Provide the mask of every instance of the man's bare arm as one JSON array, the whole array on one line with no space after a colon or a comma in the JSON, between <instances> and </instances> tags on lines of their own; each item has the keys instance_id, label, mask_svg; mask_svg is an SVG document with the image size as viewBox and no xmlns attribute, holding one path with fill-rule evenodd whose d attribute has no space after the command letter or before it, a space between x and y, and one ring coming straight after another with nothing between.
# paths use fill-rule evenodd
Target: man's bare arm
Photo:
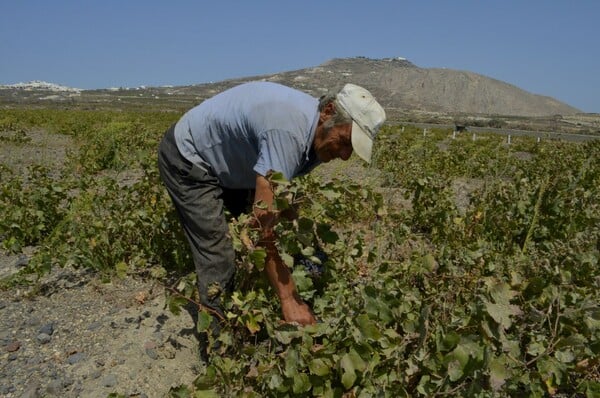
<instances>
[{"instance_id":1,"label":"man's bare arm","mask_svg":"<svg viewBox=\"0 0 600 398\"><path fill-rule=\"evenodd\" d=\"M289 269L283 262L275 245L275 237L273 228L278 216L277 212L273 209L274 195L271 185L267 179L261 175L257 175L254 209L254 214L261 229L261 238L260 245L265 248L267 255L265 266L265 272L272 286L275 290L281 302L282 310L284 319L289 322L296 322L303 325L310 324L314 324L316 320L309 307L302 300L298 294L292 277Z\"/></svg>"}]
</instances>

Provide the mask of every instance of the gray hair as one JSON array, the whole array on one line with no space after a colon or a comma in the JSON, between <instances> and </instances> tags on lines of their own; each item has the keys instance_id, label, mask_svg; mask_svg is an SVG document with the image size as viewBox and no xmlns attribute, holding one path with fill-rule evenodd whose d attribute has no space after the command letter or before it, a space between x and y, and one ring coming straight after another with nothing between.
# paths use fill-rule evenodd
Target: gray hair
<instances>
[{"instance_id":1,"label":"gray hair","mask_svg":"<svg viewBox=\"0 0 600 398\"><path fill-rule=\"evenodd\" d=\"M344 124L352 123L352 118L348 114L342 107L337 100L337 93L341 90L337 89L331 91L324 95L319 98L318 110L322 111L328 104L333 102L335 106L335 113L332 118L327 122L329 122L327 127L332 127L337 125Z\"/></svg>"}]
</instances>

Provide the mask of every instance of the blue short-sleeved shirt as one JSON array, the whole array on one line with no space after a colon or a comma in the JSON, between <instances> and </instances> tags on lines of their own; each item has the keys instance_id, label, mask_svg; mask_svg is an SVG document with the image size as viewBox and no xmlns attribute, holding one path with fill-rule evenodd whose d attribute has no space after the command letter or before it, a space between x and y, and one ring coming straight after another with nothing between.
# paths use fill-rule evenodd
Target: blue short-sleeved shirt
<instances>
[{"instance_id":1,"label":"blue short-sleeved shirt","mask_svg":"<svg viewBox=\"0 0 600 398\"><path fill-rule=\"evenodd\" d=\"M184 157L194 163L209 170L219 179L222 186L234 189L244 189L255 188L256 173L265 176L270 171L280 171L288 179L307 173L319 163L315 155L311 150L319 115L317 99L303 92L273 82L250 82L231 88L207 100L185 113L175 126L175 139L179 150Z\"/></svg>"}]
</instances>

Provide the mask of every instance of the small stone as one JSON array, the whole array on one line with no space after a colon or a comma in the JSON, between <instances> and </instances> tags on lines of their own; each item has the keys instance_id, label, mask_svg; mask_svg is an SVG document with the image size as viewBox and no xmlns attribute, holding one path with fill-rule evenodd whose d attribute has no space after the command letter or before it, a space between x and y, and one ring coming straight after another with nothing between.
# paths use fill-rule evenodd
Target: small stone
<instances>
[{"instance_id":1,"label":"small stone","mask_svg":"<svg viewBox=\"0 0 600 398\"><path fill-rule=\"evenodd\" d=\"M102 322L100 321L93 321L87 328L87 330L91 331L99 329L102 325Z\"/></svg>"},{"instance_id":2,"label":"small stone","mask_svg":"<svg viewBox=\"0 0 600 398\"><path fill-rule=\"evenodd\" d=\"M152 338L157 341L164 341L164 335L161 331L157 331L152 334Z\"/></svg>"},{"instance_id":3,"label":"small stone","mask_svg":"<svg viewBox=\"0 0 600 398\"><path fill-rule=\"evenodd\" d=\"M104 378L103 381L103 385L108 388L113 387L118 383L116 375L112 374L110 374Z\"/></svg>"},{"instance_id":4,"label":"small stone","mask_svg":"<svg viewBox=\"0 0 600 398\"><path fill-rule=\"evenodd\" d=\"M172 345L169 345L163 348L162 354L165 358L169 359L173 359L176 357L177 351Z\"/></svg>"},{"instance_id":5,"label":"small stone","mask_svg":"<svg viewBox=\"0 0 600 398\"><path fill-rule=\"evenodd\" d=\"M22 254L15 260L14 265L16 267L24 267L28 265L29 263L29 258L25 255Z\"/></svg>"},{"instance_id":6,"label":"small stone","mask_svg":"<svg viewBox=\"0 0 600 398\"><path fill-rule=\"evenodd\" d=\"M144 348L147 349L155 349L156 347L156 343L152 341L146 341L144 344Z\"/></svg>"},{"instance_id":7,"label":"small stone","mask_svg":"<svg viewBox=\"0 0 600 398\"><path fill-rule=\"evenodd\" d=\"M21 346L21 342L19 341L12 341L7 345L6 350L9 352L14 352L19 350Z\"/></svg>"},{"instance_id":8,"label":"small stone","mask_svg":"<svg viewBox=\"0 0 600 398\"><path fill-rule=\"evenodd\" d=\"M54 395L60 395L61 392L63 388L63 384L61 380L57 379L51 381L46 388L47 393Z\"/></svg>"},{"instance_id":9,"label":"small stone","mask_svg":"<svg viewBox=\"0 0 600 398\"><path fill-rule=\"evenodd\" d=\"M43 363L43 358L39 357L40 356L36 356L28 359L26 363L28 364L26 365L32 366L37 365Z\"/></svg>"},{"instance_id":10,"label":"small stone","mask_svg":"<svg viewBox=\"0 0 600 398\"><path fill-rule=\"evenodd\" d=\"M8 357L8 360L11 361L15 361L18 357L16 353L10 353Z\"/></svg>"},{"instance_id":11,"label":"small stone","mask_svg":"<svg viewBox=\"0 0 600 398\"><path fill-rule=\"evenodd\" d=\"M53 323L49 323L43 326L39 329L39 333L44 334L51 336L53 334L54 330L54 325Z\"/></svg>"},{"instance_id":12,"label":"small stone","mask_svg":"<svg viewBox=\"0 0 600 398\"><path fill-rule=\"evenodd\" d=\"M41 344L46 344L50 342L51 340L51 336L45 333L41 333L36 336L37 341Z\"/></svg>"},{"instance_id":13,"label":"small stone","mask_svg":"<svg viewBox=\"0 0 600 398\"><path fill-rule=\"evenodd\" d=\"M67 358L67 362L72 365L77 363L84 359L85 358L85 354L80 352L75 352L77 353L74 353Z\"/></svg>"},{"instance_id":14,"label":"small stone","mask_svg":"<svg viewBox=\"0 0 600 398\"><path fill-rule=\"evenodd\" d=\"M23 393L22 398L37 398L41 396L38 392L38 388L39 388L38 384L34 384L30 386L26 388L26 389Z\"/></svg>"},{"instance_id":15,"label":"small stone","mask_svg":"<svg viewBox=\"0 0 600 398\"><path fill-rule=\"evenodd\" d=\"M156 360L158 359L158 355L155 349L150 348L145 350L146 353L151 359Z\"/></svg>"},{"instance_id":16,"label":"small stone","mask_svg":"<svg viewBox=\"0 0 600 398\"><path fill-rule=\"evenodd\" d=\"M94 379L98 379L102 374L101 370L94 370L90 375L91 378Z\"/></svg>"}]
</instances>

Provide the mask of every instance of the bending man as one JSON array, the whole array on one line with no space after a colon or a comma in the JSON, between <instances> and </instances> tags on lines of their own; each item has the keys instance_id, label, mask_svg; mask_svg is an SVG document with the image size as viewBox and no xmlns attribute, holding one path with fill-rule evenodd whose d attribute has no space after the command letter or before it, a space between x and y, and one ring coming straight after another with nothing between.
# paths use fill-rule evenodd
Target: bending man
<instances>
[{"instance_id":1,"label":"bending man","mask_svg":"<svg viewBox=\"0 0 600 398\"><path fill-rule=\"evenodd\" d=\"M267 82L250 82L229 89L207 100L185 113L180 120L167 131L159 147L159 168L161 177L177 210L191 249L196 270L201 303L222 314L220 298L225 293L231 293L235 269L234 252L224 212L226 207L234 217L245 211L248 203L263 204L251 208L261 227L261 244L267 252L265 272L280 301L283 317L287 321L304 325L315 323L315 318L310 308L299 296L289 270L280 257L276 248L273 226L278 218L273 206L274 195L266 176L273 171L282 173L288 180L307 173L319 164L338 158L347 160L354 151L366 161L370 161L373 140L379 128L385 120L385 112L368 91L354 84L347 84L340 90L317 99L305 93L279 84Z\"/></svg>"}]
</instances>

